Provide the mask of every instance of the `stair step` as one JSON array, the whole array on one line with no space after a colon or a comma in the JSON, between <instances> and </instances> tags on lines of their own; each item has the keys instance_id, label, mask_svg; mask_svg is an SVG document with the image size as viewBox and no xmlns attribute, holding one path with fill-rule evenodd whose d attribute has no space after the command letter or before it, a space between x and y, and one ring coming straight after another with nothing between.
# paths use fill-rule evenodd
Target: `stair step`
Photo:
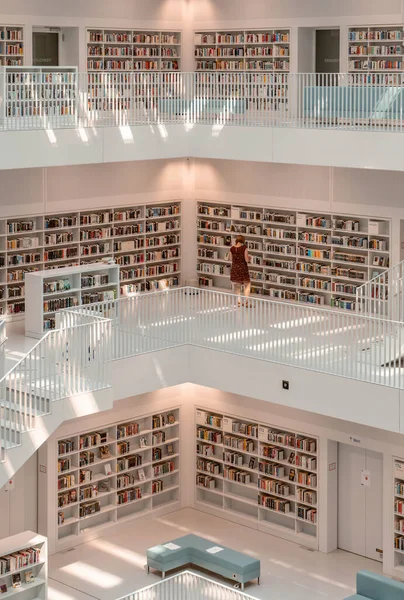
<instances>
[{"instance_id":1,"label":"stair step","mask_svg":"<svg viewBox=\"0 0 404 600\"><path fill-rule=\"evenodd\" d=\"M22 432L27 430L19 424L12 424L4 419L0 419L0 430L1 434L0 447L6 449L17 446L21 445Z\"/></svg>"},{"instance_id":2,"label":"stair step","mask_svg":"<svg viewBox=\"0 0 404 600\"><path fill-rule=\"evenodd\" d=\"M15 401L11 402L7 400L0 400L1 415L6 411L7 413L11 410L12 412L31 415L33 418L43 416L50 413L50 403L49 399L37 397L27 399L27 402L24 397L21 400L21 405L18 401L14 394Z\"/></svg>"}]
</instances>

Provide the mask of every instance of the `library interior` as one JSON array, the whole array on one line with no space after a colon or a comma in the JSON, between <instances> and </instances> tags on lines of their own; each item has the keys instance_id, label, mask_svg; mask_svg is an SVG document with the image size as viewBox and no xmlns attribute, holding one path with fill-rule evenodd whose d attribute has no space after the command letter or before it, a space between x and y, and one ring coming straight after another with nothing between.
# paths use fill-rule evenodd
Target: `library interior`
<instances>
[{"instance_id":1,"label":"library interior","mask_svg":"<svg viewBox=\"0 0 404 600\"><path fill-rule=\"evenodd\" d=\"M19 594L20 600L404 600L404 162L400 136L404 134L404 0L148 0L83 1L77 0L0 0L0 549L0 599Z\"/></svg>"}]
</instances>

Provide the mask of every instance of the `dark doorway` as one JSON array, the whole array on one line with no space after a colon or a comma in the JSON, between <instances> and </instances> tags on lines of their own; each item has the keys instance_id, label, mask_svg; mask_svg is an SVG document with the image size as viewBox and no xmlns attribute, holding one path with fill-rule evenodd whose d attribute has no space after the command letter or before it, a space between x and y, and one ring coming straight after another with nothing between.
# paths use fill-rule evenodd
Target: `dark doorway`
<instances>
[{"instance_id":1,"label":"dark doorway","mask_svg":"<svg viewBox=\"0 0 404 600\"><path fill-rule=\"evenodd\" d=\"M59 66L59 33L55 32L33 32L33 65L40 67Z\"/></svg>"},{"instance_id":2,"label":"dark doorway","mask_svg":"<svg viewBox=\"0 0 404 600\"><path fill-rule=\"evenodd\" d=\"M340 65L340 33L339 29L325 29L323 30L316 30L316 73L339 73Z\"/></svg>"}]
</instances>

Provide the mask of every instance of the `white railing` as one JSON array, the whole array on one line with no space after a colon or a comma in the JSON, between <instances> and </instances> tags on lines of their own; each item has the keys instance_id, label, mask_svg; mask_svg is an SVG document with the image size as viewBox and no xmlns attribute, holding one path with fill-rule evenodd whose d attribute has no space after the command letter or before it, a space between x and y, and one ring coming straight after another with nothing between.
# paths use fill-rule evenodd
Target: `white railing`
<instances>
[{"instance_id":1,"label":"white railing","mask_svg":"<svg viewBox=\"0 0 404 600\"><path fill-rule=\"evenodd\" d=\"M254 298L248 307L238 307L238 299L234 294L196 288L185 287L159 292L148 293L128 298L69 309L71 313L79 311L92 316L96 314L111 319L113 344L112 353L114 360L147 352L187 344L223 351L253 358L398 388L404 388L403 371L400 358L404 353L404 323L353 313Z\"/></svg>"},{"instance_id":2,"label":"white railing","mask_svg":"<svg viewBox=\"0 0 404 600\"><path fill-rule=\"evenodd\" d=\"M53 74L53 80L33 79L29 72L17 79L14 73L3 71L0 75L0 130L46 129L51 139L53 128L76 128L84 143L88 134L82 129L92 127L181 124L191 128L195 123L216 126L234 125L266 127L329 128L375 131L403 132L404 102L403 73L383 74L308 74L281 72L203 72L191 73L115 72L67 73Z\"/></svg>"},{"instance_id":3,"label":"white railing","mask_svg":"<svg viewBox=\"0 0 404 600\"><path fill-rule=\"evenodd\" d=\"M356 289L356 303L357 309L361 314L385 318L396 321L404 322L404 292L403 288L404 262L401 262L388 269Z\"/></svg>"},{"instance_id":4,"label":"white railing","mask_svg":"<svg viewBox=\"0 0 404 600\"><path fill-rule=\"evenodd\" d=\"M118 600L257 600L256 598L230 587L190 571L185 571L180 573L125 596L122 597Z\"/></svg>"},{"instance_id":5,"label":"white railing","mask_svg":"<svg viewBox=\"0 0 404 600\"><path fill-rule=\"evenodd\" d=\"M111 386L109 364L111 360L111 323L104 319L92 319L85 323L77 315L74 327L67 327L63 323L61 328L47 333L22 360L0 380L1 425L0 436L1 460L5 461L7 450L22 444L22 434L35 429L35 418L52 413L52 402L76 395L107 388Z\"/></svg>"}]
</instances>

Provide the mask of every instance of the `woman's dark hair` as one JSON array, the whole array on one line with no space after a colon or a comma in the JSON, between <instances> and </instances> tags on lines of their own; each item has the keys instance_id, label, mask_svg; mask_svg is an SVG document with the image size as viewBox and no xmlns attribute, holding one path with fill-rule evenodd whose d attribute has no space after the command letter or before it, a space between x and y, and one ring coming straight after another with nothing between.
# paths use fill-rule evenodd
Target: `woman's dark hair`
<instances>
[{"instance_id":1,"label":"woman's dark hair","mask_svg":"<svg viewBox=\"0 0 404 600\"><path fill-rule=\"evenodd\" d=\"M241 243L239 244L243 244L245 243L245 239L243 235L237 235L236 240L236 244Z\"/></svg>"}]
</instances>

